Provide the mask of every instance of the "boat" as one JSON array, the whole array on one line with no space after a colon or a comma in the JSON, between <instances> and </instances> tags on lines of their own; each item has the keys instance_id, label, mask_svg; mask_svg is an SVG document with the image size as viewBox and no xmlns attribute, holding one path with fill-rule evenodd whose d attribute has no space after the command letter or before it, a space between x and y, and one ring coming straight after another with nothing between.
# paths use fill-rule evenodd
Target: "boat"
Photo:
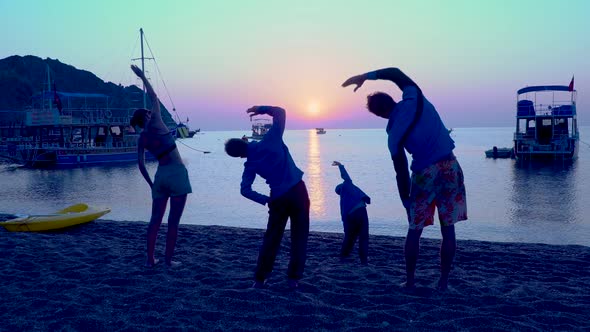
<instances>
[{"instance_id":1,"label":"boat","mask_svg":"<svg viewBox=\"0 0 590 332\"><path fill-rule=\"evenodd\" d=\"M110 208L102 208L90 206L86 204L80 203L68 207L52 214L36 215L14 215L14 218L0 223L1 226L12 232L35 232L56 230L83 224L93 221L110 212Z\"/></svg>"},{"instance_id":2,"label":"boat","mask_svg":"<svg viewBox=\"0 0 590 332\"><path fill-rule=\"evenodd\" d=\"M110 108L110 96L97 93L83 93L58 91L52 83L49 66L47 66L47 83L43 86L43 91L32 96L31 106L23 111L15 111L5 117L11 119L10 123L0 123L0 158L29 168L40 168L63 169L90 166L101 166L137 162L137 142L139 134L129 124L135 108ZM153 58L145 58L143 51L144 36L142 28L140 31L142 48L141 58L132 60L142 60L141 67L144 70L144 60ZM173 120L169 126L172 133L176 134L176 124ZM152 161L157 159L146 151L146 160ZM146 108L146 96L143 92L143 108Z\"/></svg>"},{"instance_id":3,"label":"boat","mask_svg":"<svg viewBox=\"0 0 590 332\"><path fill-rule=\"evenodd\" d=\"M31 168L67 168L133 162L137 160L137 132L128 124L133 110L109 108L109 96L95 93L77 93L57 91L45 91L32 96L32 106L24 111L15 112L14 118L18 119L13 130L2 130L2 139L0 143L0 158ZM155 159L150 155L147 159ZM60 100L56 106L55 100Z\"/></svg>"},{"instance_id":4,"label":"boat","mask_svg":"<svg viewBox=\"0 0 590 332\"><path fill-rule=\"evenodd\" d=\"M256 119L252 119L252 133L250 137L246 137L246 138L256 140L261 140L268 131L272 128L272 124L271 119L265 118L254 118Z\"/></svg>"},{"instance_id":5,"label":"boat","mask_svg":"<svg viewBox=\"0 0 590 332\"><path fill-rule=\"evenodd\" d=\"M531 86L522 88L517 91L516 118L516 129L514 135L514 153L517 159L525 160L534 159L548 159L571 160L577 157L579 141L579 135L577 119L576 101L577 93L573 88L573 79L569 86L554 85L540 86Z\"/></svg>"},{"instance_id":6,"label":"boat","mask_svg":"<svg viewBox=\"0 0 590 332\"><path fill-rule=\"evenodd\" d=\"M316 128L316 134L325 134L326 132L327 131L323 128Z\"/></svg>"},{"instance_id":7,"label":"boat","mask_svg":"<svg viewBox=\"0 0 590 332\"><path fill-rule=\"evenodd\" d=\"M495 146L493 148L485 151L485 154L487 158L495 158L493 159L502 158L513 158L515 157L514 152L514 150L511 146L510 148L506 147L499 148Z\"/></svg>"},{"instance_id":8,"label":"boat","mask_svg":"<svg viewBox=\"0 0 590 332\"><path fill-rule=\"evenodd\" d=\"M179 138L190 138L194 137L195 134L200 132L200 128L196 130L190 130L189 126L185 123L183 122L179 122L176 128L176 137ZM186 122L188 123L188 117Z\"/></svg>"}]
</instances>

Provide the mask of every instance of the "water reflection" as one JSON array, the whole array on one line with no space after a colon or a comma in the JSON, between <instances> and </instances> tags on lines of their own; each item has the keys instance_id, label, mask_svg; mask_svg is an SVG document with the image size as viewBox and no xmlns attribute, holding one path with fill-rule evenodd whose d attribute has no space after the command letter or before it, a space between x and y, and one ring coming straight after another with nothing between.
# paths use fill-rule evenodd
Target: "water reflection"
<instances>
[{"instance_id":1,"label":"water reflection","mask_svg":"<svg viewBox=\"0 0 590 332\"><path fill-rule=\"evenodd\" d=\"M577 174L575 164L558 162L516 162L513 168L512 175L512 208L509 214L510 221L516 224L524 225L529 224L539 227L546 227L548 231L555 226L580 222L577 218L578 202L575 182Z\"/></svg>"},{"instance_id":2,"label":"water reflection","mask_svg":"<svg viewBox=\"0 0 590 332\"><path fill-rule=\"evenodd\" d=\"M322 161L320 157L320 145L319 138L314 129L308 131L309 138L309 142L307 151L308 153L307 157L308 161L305 179L309 193L311 203L310 210L311 219L325 218L326 212L325 191L324 190L325 186L322 171Z\"/></svg>"},{"instance_id":3,"label":"water reflection","mask_svg":"<svg viewBox=\"0 0 590 332\"><path fill-rule=\"evenodd\" d=\"M107 219L116 217L120 220L133 220L142 219L143 215L136 211L149 211L150 193L149 188L139 174L135 165L121 166L115 167L93 167L62 170L45 170L10 167L3 167L0 173L0 182L4 182L0 189L1 200L0 211L9 211L15 213L49 213L75 203L85 203L113 208ZM152 174L155 165L149 164L148 168Z\"/></svg>"}]
</instances>

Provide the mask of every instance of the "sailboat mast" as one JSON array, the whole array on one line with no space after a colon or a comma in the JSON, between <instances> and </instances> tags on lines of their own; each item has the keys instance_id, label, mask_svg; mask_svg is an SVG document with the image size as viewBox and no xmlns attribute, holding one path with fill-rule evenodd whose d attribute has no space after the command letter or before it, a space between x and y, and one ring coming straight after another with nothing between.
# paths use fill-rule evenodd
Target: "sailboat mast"
<instances>
[{"instance_id":1,"label":"sailboat mast","mask_svg":"<svg viewBox=\"0 0 590 332\"><path fill-rule=\"evenodd\" d=\"M142 72L146 73L145 72L144 63L145 62L144 53L144 46L143 42L144 36L143 30L144 29L140 28L141 48L141 66ZM146 100L146 88L144 83L143 86L143 108L145 109L147 105Z\"/></svg>"},{"instance_id":2,"label":"sailboat mast","mask_svg":"<svg viewBox=\"0 0 590 332\"><path fill-rule=\"evenodd\" d=\"M47 79L47 86L48 92L51 91L51 86L50 69L47 63L46 65ZM42 98L43 109L45 105L45 100L46 98L45 91ZM49 102L49 109L51 112L52 108L52 102Z\"/></svg>"}]
</instances>

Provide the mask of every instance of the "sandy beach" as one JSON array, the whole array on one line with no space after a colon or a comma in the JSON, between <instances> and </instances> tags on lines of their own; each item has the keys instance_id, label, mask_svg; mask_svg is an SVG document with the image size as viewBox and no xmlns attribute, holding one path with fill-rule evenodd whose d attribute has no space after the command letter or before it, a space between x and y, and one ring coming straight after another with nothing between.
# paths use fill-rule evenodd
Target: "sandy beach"
<instances>
[{"instance_id":1,"label":"sandy beach","mask_svg":"<svg viewBox=\"0 0 590 332\"><path fill-rule=\"evenodd\" d=\"M53 233L10 233L0 228L1 327L2 331L65 330L137 331L150 330L316 330L416 330L510 330L529 331L566 330L590 330L590 247L485 242L460 240L449 290L443 294L435 290L438 273L438 240L423 239L417 275L418 288L412 293L398 287L404 280L403 238L376 236L370 237L370 265L365 267L359 264L356 250L351 261L342 263L337 257L342 234L310 233L305 276L298 291L289 291L286 281L289 235L287 231L267 290L251 289L253 269L264 230L209 226L181 225L175 259L183 263L179 268L168 268L161 264L152 269L144 267L145 223L99 220L80 227ZM166 224L162 226L156 252L162 257Z\"/></svg>"}]
</instances>

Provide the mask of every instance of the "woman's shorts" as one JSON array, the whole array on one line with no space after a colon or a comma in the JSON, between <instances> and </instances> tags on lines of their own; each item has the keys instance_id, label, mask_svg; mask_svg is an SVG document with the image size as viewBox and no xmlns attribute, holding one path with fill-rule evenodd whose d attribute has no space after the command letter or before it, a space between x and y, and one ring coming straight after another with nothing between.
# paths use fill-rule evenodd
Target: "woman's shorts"
<instances>
[{"instance_id":1,"label":"woman's shorts","mask_svg":"<svg viewBox=\"0 0 590 332\"><path fill-rule=\"evenodd\" d=\"M192 193L192 190L186 167L182 164L171 164L167 165L159 165L155 175L154 183L152 189L152 199L160 198L180 196L190 193Z\"/></svg>"}]
</instances>

